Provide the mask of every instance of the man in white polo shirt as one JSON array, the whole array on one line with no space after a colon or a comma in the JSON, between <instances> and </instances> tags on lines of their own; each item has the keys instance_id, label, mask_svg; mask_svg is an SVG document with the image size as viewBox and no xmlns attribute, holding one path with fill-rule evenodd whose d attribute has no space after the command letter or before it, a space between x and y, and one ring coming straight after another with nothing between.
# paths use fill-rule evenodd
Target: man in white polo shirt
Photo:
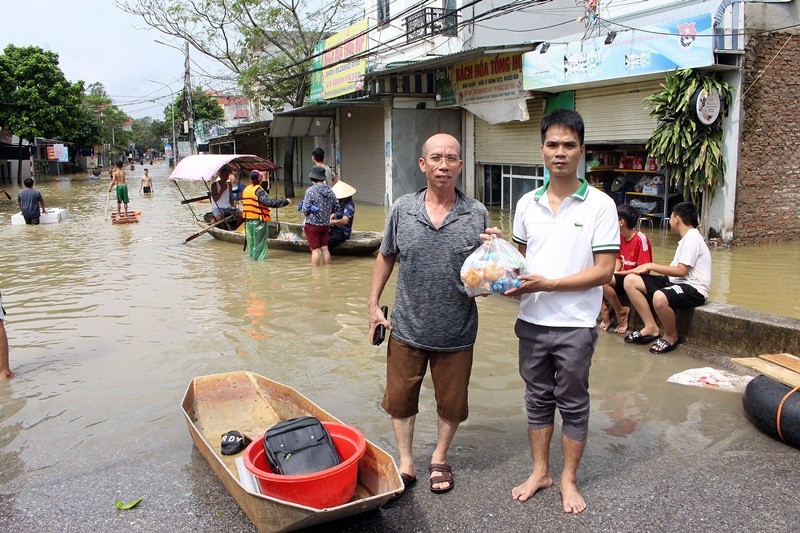
<instances>
[{"instance_id":1,"label":"man in white polo shirt","mask_svg":"<svg viewBox=\"0 0 800 533\"><path fill-rule=\"evenodd\" d=\"M549 469L549 454L556 408L561 414L564 463L560 485L564 512L578 514L587 507L577 485L577 471L588 431L589 407L588 375L598 334L596 323L602 300L602 287L612 276L620 241L617 211L613 200L578 176L578 170L585 152L583 120L576 111L558 110L545 117L541 124L542 154L551 178L543 186L524 195L517 204L513 226L513 239L526 259L526 269L530 274L522 276L523 284L520 288L508 291L506 295L521 295L520 312L514 329L519 339L519 370L526 384L525 399L533 466L532 473L526 481L512 490L512 497L525 502L538 491L552 486L553 482Z\"/></svg>"}]
</instances>

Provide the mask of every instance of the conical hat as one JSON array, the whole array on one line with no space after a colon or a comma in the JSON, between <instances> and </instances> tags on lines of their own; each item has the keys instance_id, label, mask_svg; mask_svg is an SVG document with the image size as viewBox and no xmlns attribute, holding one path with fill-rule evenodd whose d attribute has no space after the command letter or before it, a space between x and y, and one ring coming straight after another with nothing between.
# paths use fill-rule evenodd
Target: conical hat
<instances>
[{"instance_id":1,"label":"conical hat","mask_svg":"<svg viewBox=\"0 0 800 533\"><path fill-rule=\"evenodd\" d=\"M356 193L356 189L341 180L339 180L332 188L332 190L337 199L341 199L351 197Z\"/></svg>"}]
</instances>

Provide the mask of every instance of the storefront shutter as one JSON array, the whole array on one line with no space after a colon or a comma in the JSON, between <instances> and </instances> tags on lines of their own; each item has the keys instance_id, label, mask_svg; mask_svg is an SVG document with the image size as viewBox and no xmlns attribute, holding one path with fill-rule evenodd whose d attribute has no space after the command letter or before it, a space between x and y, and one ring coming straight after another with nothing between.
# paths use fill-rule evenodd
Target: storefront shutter
<instances>
[{"instance_id":1,"label":"storefront shutter","mask_svg":"<svg viewBox=\"0 0 800 533\"><path fill-rule=\"evenodd\" d=\"M357 106L341 110L339 117L340 146L342 147L341 160L341 179L358 189L358 201L383 205L385 192L384 139L384 112L382 107Z\"/></svg>"},{"instance_id":2,"label":"storefront shutter","mask_svg":"<svg viewBox=\"0 0 800 533\"><path fill-rule=\"evenodd\" d=\"M543 112L541 99L536 98L527 100L528 113L530 117L528 121L497 124L491 124L477 117L475 119L475 151L477 164L510 164L525 165L542 164L540 126Z\"/></svg>"},{"instance_id":3,"label":"storefront shutter","mask_svg":"<svg viewBox=\"0 0 800 533\"><path fill-rule=\"evenodd\" d=\"M576 110L582 115L585 125L585 144L644 144L651 136L656 124L655 119L649 116L649 110L645 107L644 98L658 91L661 80L632 83L576 91Z\"/></svg>"}]
</instances>

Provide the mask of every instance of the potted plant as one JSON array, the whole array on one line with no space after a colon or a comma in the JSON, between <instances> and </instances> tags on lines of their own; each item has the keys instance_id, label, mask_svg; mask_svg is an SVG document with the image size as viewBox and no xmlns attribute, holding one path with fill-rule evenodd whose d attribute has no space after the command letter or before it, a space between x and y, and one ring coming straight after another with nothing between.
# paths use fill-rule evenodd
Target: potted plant
<instances>
[{"instance_id":1,"label":"potted plant","mask_svg":"<svg viewBox=\"0 0 800 533\"><path fill-rule=\"evenodd\" d=\"M732 101L733 87L715 76L690 69L682 69L669 74L658 92L644 99L651 109L650 114L657 119L657 125L646 146L650 154L656 158L666 171L673 186L682 187L684 196L700 207L702 232L707 236L707 207L719 182L724 178L725 162L722 155L723 131L721 120Z\"/></svg>"}]
</instances>

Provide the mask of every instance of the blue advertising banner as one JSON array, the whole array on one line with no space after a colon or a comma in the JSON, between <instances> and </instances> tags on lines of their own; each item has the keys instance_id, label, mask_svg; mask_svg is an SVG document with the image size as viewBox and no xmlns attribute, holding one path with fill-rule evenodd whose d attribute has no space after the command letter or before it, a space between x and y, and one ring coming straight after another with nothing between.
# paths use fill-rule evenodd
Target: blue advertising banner
<instances>
[{"instance_id":1,"label":"blue advertising banner","mask_svg":"<svg viewBox=\"0 0 800 533\"><path fill-rule=\"evenodd\" d=\"M523 54L523 89L530 90L553 88L589 82L622 78L671 71L678 69L708 66L714 64L713 45L713 22L711 13L645 27L631 31L620 31L608 45L606 35L590 39L563 44L551 43L542 54L542 48Z\"/></svg>"}]
</instances>

